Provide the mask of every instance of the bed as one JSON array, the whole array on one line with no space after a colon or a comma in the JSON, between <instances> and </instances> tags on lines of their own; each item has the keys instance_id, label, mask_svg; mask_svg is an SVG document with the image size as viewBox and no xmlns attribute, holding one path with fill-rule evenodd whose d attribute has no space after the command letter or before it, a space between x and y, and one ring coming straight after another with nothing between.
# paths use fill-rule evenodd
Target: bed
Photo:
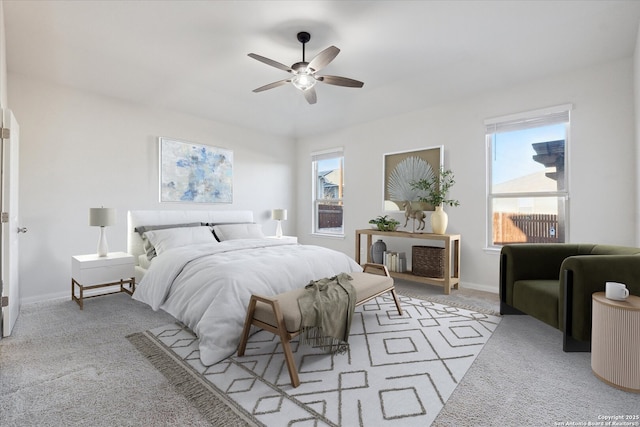
<instances>
[{"instance_id":1,"label":"bed","mask_svg":"<svg viewBox=\"0 0 640 427\"><path fill-rule=\"evenodd\" d=\"M132 298L150 305L154 310L162 309L190 328L199 338L200 359L204 365L212 365L234 353L239 343L247 307L252 294L273 295L304 286L311 281L345 272L362 271L361 267L351 258L340 252L314 245L300 245L287 240L265 237L259 224L255 224L252 211L196 211L144 210L128 212L128 252L136 258L136 289Z\"/></svg>"}]
</instances>

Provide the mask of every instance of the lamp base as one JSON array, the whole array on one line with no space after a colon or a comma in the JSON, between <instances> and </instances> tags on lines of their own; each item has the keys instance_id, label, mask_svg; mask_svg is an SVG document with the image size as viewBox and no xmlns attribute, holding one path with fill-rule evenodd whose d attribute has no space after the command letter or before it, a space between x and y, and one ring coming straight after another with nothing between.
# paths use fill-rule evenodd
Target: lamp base
<instances>
[{"instance_id":1,"label":"lamp base","mask_svg":"<svg viewBox=\"0 0 640 427\"><path fill-rule=\"evenodd\" d=\"M276 238L282 238L283 234L281 223L281 221L279 220L277 221L276 234Z\"/></svg>"},{"instance_id":2,"label":"lamp base","mask_svg":"<svg viewBox=\"0 0 640 427\"><path fill-rule=\"evenodd\" d=\"M100 257L106 257L108 253L108 245L106 235L105 227L101 225L100 230L100 232L98 244L97 249L97 255Z\"/></svg>"}]
</instances>

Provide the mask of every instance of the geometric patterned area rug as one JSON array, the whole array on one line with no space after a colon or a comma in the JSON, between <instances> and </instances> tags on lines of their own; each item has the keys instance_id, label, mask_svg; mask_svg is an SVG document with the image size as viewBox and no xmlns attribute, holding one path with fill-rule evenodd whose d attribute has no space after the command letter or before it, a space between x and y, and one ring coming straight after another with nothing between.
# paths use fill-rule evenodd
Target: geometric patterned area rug
<instances>
[{"instance_id":1,"label":"geometric patterned area rug","mask_svg":"<svg viewBox=\"0 0 640 427\"><path fill-rule=\"evenodd\" d=\"M205 366L200 362L197 337L179 322L150 330L142 335L170 357L171 365L181 365L187 376L200 381L201 387L196 393L205 406L212 400L202 399L203 393L212 392L211 399L220 399L248 424L271 426L430 426L499 323L499 316L399 295L404 314L399 317L392 298L382 296L356 308L351 327L348 351L344 354L328 354L318 349L292 341L291 345L300 379L300 387L292 388L278 336L262 330L251 336L244 357L234 355L212 366Z\"/></svg>"}]
</instances>

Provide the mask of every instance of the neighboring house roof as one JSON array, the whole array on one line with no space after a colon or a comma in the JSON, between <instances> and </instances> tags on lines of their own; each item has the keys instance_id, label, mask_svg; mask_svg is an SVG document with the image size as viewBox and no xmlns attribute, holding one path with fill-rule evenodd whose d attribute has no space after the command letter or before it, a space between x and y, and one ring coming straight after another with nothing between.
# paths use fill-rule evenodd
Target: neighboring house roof
<instances>
[{"instance_id":1,"label":"neighboring house roof","mask_svg":"<svg viewBox=\"0 0 640 427\"><path fill-rule=\"evenodd\" d=\"M538 172L520 177L515 179L494 185L493 190L494 193L514 193L526 191L533 189L537 191L557 191L557 182L545 175L547 173L546 169Z\"/></svg>"},{"instance_id":2,"label":"neighboring house roof","mask_svg":"<svg viewBox=\"0 0 640 427\"><path fill-rule=\"evenodd\" d=\"M340 171L341 170L337 169L336 170L328 171L327 172L324 176L325 182L335 185L339 185L341 179L340 178Z\"/></svg>"}]
</instances>

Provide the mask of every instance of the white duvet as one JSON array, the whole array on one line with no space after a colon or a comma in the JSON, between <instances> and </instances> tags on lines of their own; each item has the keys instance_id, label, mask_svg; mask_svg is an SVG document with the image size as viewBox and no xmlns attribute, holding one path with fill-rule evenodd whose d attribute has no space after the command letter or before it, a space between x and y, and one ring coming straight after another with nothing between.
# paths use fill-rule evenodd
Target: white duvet
<instances>
[{"instance_id":1,"label":"white duvet","mask_svg":"<svg viewBox=\"0 0 640 427\"><path fill-rule=\"evenodd\" d=\"M170 249L156 257L134 293L133 298L148 304L155 310L162 309L186 325L199 337L200 357L203 364L211 365L233 354L238 346L249 301L251 294L274 295L296 288L303 287L311 281L345 272L362 271L361 267L345 254L326 248L308 245L288 244L272 239L242 239Z\"/></svg>"}]
</instances>

